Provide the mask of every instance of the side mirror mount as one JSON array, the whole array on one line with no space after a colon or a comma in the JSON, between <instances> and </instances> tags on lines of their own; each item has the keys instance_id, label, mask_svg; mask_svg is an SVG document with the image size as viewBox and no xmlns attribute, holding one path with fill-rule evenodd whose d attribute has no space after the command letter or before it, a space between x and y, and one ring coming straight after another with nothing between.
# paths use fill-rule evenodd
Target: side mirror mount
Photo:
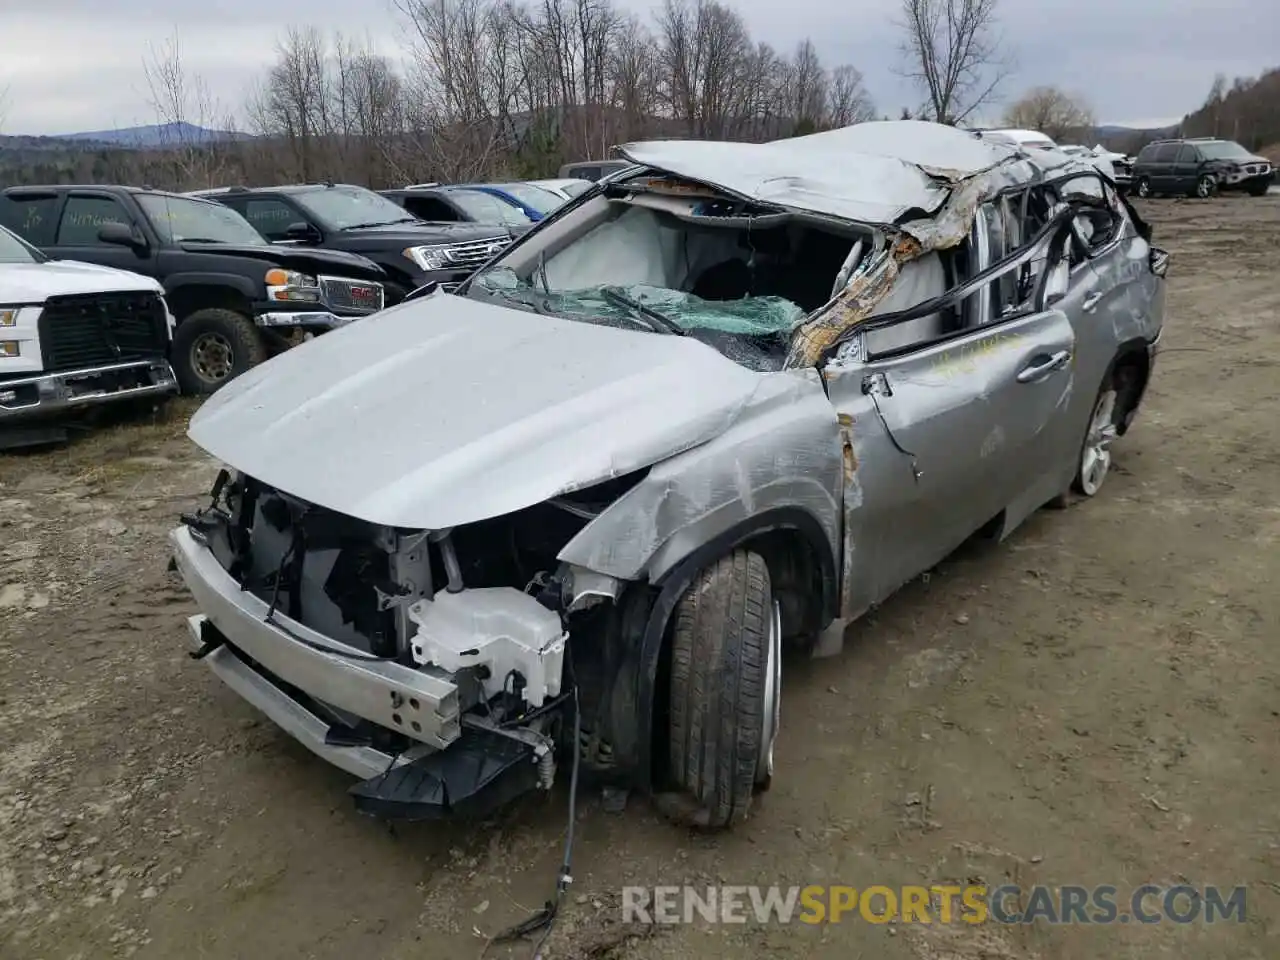
<instances>
[{"instance_id":1,"label":"side mirror mount","mask_svg":"<svg viewBox=\"0 0 1280 960\"><path fill-rule=\"evenodd\" d=\"M119 222L107 222L99 228L97 236L99 241L105 244L119 245L128 247L139 253L144 252L147 248L147 242L134 229L131 225Z\"/></svg>"},{"instance_id":2,"label":"side mirror mount","mask_svg":"<svg viewBox=\"0 0 1280 960\"><path fill-rule=\"evenodd\" d=\"M299 240L303 241L318 240L317 232L309 223L299 222L292 223L285 229L285 237L290 240Z\"/></svg>"}]
</instances>

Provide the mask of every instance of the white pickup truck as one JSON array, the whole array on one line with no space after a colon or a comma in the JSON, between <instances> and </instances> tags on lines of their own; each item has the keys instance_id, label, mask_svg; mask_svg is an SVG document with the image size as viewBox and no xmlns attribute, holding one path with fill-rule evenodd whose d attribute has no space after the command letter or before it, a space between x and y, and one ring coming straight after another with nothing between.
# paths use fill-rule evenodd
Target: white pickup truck
<instances>
[{"instance_id":1,"label":"white pickup truck","mask_svg":"<svg viewBox=\"0 0 1280 960\"><path fill-rule=\"evenodd\" d=\"M131 272L78 262L52 260L0 226L0 450L63 439L67 418L86 408L123 400L163 397L178 390L168 357L174 322L157 281Z\"/></svg>"}]
</instances>

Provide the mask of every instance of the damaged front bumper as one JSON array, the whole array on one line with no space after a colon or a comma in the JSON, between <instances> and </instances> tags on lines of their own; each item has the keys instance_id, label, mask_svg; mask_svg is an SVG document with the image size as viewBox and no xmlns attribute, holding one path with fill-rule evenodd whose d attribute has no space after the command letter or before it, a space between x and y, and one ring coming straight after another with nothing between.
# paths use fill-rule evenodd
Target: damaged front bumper
<instances>
[{"instance_id":1,"label":"damaged front bumper","mask_svg":"<svg viewBox=\"0 0 1280 960\"><path fill-rule=\"evenodd\" d=\"M193 651L223 682L311 752L363 781L350 789L357 808L373 815L413 820L486 815L515 796L546 783L552 761L546 745L470 718L464 726L458 686L448 677L344 646L278 612L234 580L198 535L185 525L170 533L175 565L203 612L187 619Z\"/></svg>"}]
</instances>

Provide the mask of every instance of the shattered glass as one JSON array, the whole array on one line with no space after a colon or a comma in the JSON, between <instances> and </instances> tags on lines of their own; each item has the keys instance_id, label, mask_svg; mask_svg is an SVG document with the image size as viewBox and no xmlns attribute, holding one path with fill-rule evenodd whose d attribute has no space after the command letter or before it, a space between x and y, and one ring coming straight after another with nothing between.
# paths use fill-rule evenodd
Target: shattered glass
<instances>
[{"instance_id":1,"label":"shattered glass","mask_svg":"<svg viewBox=\"0 0 1280 960\"><path fill-rule=\"evenodd\" d=\"M661 329L661 320L667 321L678 330L704 342L747 368L764 371L781 369L793 329L804 320L805 311L791 300L775 296L746 297L734 300L707 300L681 291L644 284L602 285L574 290L544 290L519 278L511 269L496 268L477 276L476 283L481 289L534 312L624 329ZM659 317L646 316L646 311L657 313Z\"/></svg>"}]
</instances>

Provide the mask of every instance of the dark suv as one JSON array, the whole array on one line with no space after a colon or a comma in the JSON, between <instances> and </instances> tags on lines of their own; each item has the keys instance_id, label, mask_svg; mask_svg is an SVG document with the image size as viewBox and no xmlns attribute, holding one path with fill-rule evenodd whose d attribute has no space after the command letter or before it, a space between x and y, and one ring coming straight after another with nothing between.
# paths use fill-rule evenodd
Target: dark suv
<instances>
[{"instance_id":1,"label":"dark suv","mask_svg":"<svg viewBox=\"0 0 1280 960\"><path fill-rule=\"evenodd\" d=\"M381 194L419 219L436 223L454 223L489 224L515 237L528 231L534 223L519 208L489 193L471 187L452 185L431 185L382 190Z\"/></svg>"},{"instance_id":2,"label":"dark suv","mask_svg":"<svg viewBox=\"0 0 1280 960\"><path fill-rule=\"evenodd\" d=\"M389 277L388 301L393 303L412 290L434 282L446 286L460 282L511 242L511 234L501 227L460 223L426 223L389 199L364 187L345 184L323 183L256 188L235 187L194 192L236 210L266 238L277 243L296 243L358 254L377 263Z\"/></svg>"},{"instance_id":3,"label":"dark suv","mask_svg":"<svg viewBox=\"0 0 1280 960\"><path fill-rule=\"evenodd\" d=\"M1242 191L1254 196L1263 196L1275 178L1275 170L1267 158L1251 154L1237 142L1210 138L1185 138L1153 141L1144 147L1137 156L1132 168L1132 190L1139 198L1162 194L1183 194L1206 199L1219 191Z\"/></svg>"},{"instance_id":4,"label":"dark suv","mask_svg":"<svg viewBox=\"0 0 1280 960\"><path fill-rule=\"evenodd\" d=\"M218 204L178 194L116 185L14 186L0 193L0 223L56 261L75 261L126 270L153 278L160 283L178 325L173 337L171 364L184 393L209 394L273 353L307 338L367 316L396 301L385 288L386 274L372 261L354 254L269 243L237 213Z\"/></svg>"}]
</instances>

